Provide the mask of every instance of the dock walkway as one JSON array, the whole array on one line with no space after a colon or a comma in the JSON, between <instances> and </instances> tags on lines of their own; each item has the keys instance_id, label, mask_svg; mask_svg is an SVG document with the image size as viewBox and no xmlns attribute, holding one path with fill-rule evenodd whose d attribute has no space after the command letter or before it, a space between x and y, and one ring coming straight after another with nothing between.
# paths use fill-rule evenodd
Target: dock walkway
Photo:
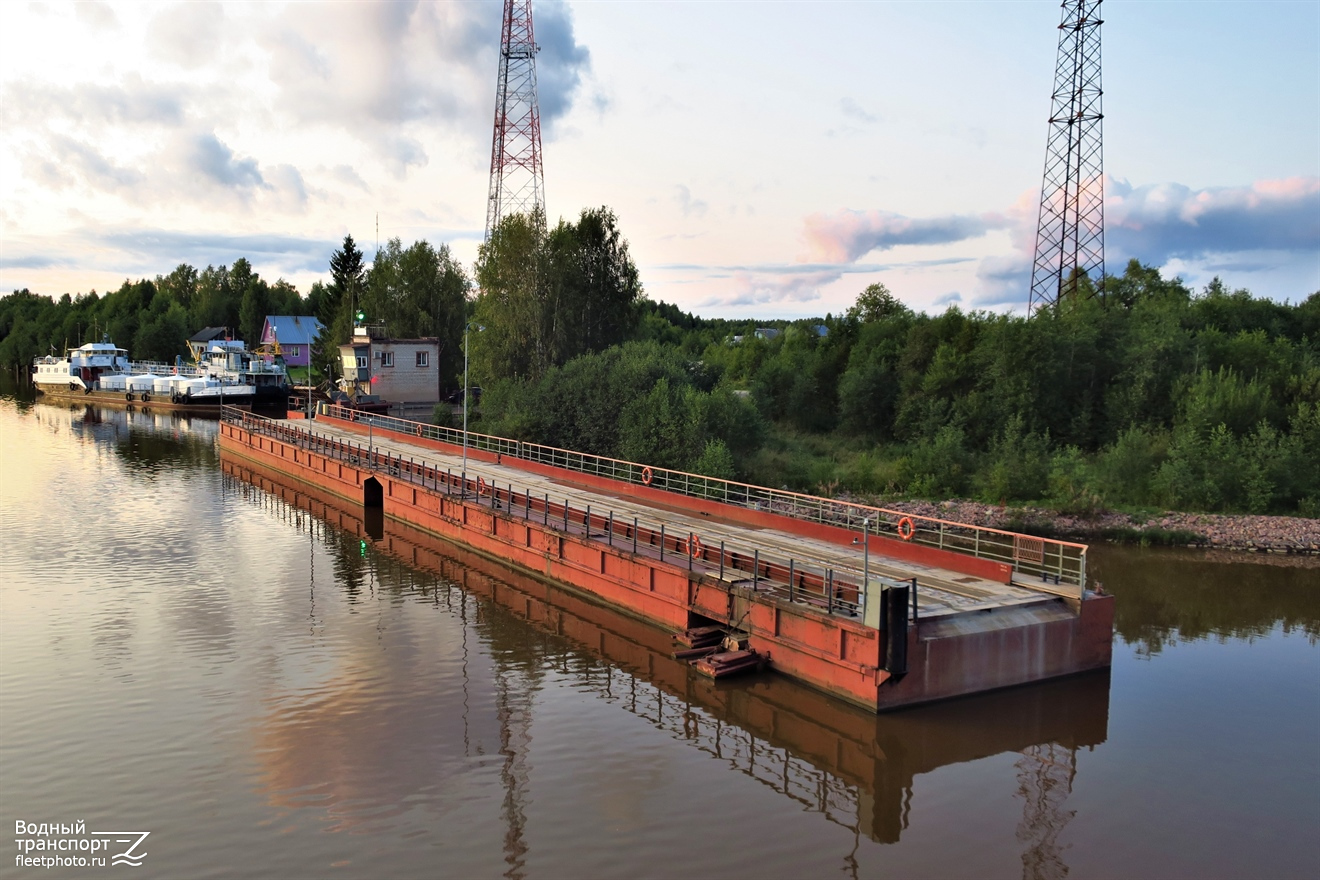
<instances>
[{"instance_id":1,"label":"dock walkway","mask_svg":"<svg viewBox=\"0 0 1320 880\"><path fill-rule=\"evenodd\" d=\"M761 560L793 565L798 572L813 571L856 585L862 585L864 567L872 581L916 581L917 612L924 621L988 610L1061 602L1055 593L995 581L871 551L865 560L859 535L856 546L843 545L781 529L757 527L682 509L683 498L676 495L672 506L643 501L621 492L617 494L522 469L516 461L490 462L469 455L466 468L467 479L512 495L516 501L529 493L536 504L547 498L554 507L567 503L574 511L590 510L593 517L613 516L614 521L653 529L663 526L667 534L685 541L694 534L706 548L724 547L741 554L757 554ZM386 435L332 419L275 421L278 425L328 440L350 443L459 477L463 469L463 456L419 443L410 443L393 433ZM747 571L728 569L723 578L731 583L752 582ZM766 579L757 584L764 591L787 593L788 586ZM698 560L694 565L713 575L713 565ZM591 537L608 538L604 529L593 529ZM481 503L498 503L485 496ZM656 551L643 545L642 552Z\"/></svg>"}]
</instances>

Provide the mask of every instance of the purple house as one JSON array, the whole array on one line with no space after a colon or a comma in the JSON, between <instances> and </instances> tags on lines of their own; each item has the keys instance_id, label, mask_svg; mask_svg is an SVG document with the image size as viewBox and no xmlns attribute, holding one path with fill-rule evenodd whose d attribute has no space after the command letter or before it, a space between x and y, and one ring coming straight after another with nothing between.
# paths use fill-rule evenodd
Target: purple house
<instances>
[{"instance_id":1,"label":"purple house","mask_svg":"<svg viewBox=\"0 0 1320 880\"><path fill-rule=\"evenodd\" d=\"M290 366L306 366L310 363L311 347L324 326L317 318L310 316L266 316L261 336L261 345L273 345L278 343L286 364Z\"/></svg>"}]
</instances>

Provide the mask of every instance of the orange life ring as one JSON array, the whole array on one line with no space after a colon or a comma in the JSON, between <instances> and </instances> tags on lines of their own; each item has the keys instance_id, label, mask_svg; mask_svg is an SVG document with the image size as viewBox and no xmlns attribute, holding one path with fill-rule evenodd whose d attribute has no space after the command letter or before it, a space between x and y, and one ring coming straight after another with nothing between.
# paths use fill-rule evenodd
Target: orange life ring
<instances>
[{"instance_id":1,"label":"orange life ring","mask_svg":"<svg viewBox=\"0 0 1320 880\"><path fill-rule=\"evenodd\" d=\"M483 478L479 476L477 479L477 495L486 494L486 485Z\"/></svg>"},{"instance_id":2,"label":"orange life ring","mask_svg":"<svg viewBox=\"0 0 1320 880\"><path fill-rule=\"evenodd\" d=\"M911 541L915 532L915 528L911 517L904 517L897 523L897 532L899 537L906 541Z\"/></svg>"},{"instance_id":3,"label":"orange life ring","mask_svg":"<svg viewBox=\"0 0 1320 880\"><path fill-rule=\"evenodd\" d=\"M423 434L423 426L419 423L416 428L416 435L420 438Z\"/></svg>"},{"instance_id":4,"label":"orange life ring","mask_svg":"<svg viewBox=\"0 0 1320 880\"><path fill-rule=\"evenodd\" d=\"M653 477L653 471L649 466L642 469L642 480L643 484L648 486L651 485Z\"/></svg>"},{"instance_id":5,"label":"orange life ring","mask_svg":"<svg viewBox=\"0 0 1320 880\"><path fill-rule=\"evenodd\" d=\"M689 555L695 558L701 558L705 548L699 536L694 534L690 539L688 549Z\"/></svg>"}]
</instances>

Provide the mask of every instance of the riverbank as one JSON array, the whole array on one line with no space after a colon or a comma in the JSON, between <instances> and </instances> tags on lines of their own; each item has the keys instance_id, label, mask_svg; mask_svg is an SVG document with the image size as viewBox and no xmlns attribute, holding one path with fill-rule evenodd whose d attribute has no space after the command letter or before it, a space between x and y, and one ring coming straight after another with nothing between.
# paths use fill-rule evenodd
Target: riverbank
<instances>
[{"instance_id":1,"label":"riverbank","mask_svg":"<svg viewBox=\"0 0 1320 880\"><path fill-rule=\"evenodd\" d=\"M926 501L884 502L881 506L915 514L1053 537L1093 541L1203 547L1224 550L1268 553L1320 555L1320 519L1282 516L1178 513L1169 512L1146 516L1109 512L1088 516L1071 515L1045 508L1001 506L970 501L956 500L935 503Z\"/></svg>"}]
</instances>

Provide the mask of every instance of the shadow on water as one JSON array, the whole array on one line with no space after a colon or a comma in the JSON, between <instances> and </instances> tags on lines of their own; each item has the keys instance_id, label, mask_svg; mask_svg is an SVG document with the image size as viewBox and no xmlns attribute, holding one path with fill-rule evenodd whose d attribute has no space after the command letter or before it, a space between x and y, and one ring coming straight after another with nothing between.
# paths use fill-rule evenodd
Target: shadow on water
<instances>
[{"instance_id":1,"label":"shadow on water","mask_svg":"<svg viewBox=\"0 0 1320 880\"><path fill-rule=\"evenodd\" d=\"M915 778L945 766L1003 753L1018 753L1018 794L1025 808L1020 834L1043 877L1063 869L1057 839L1071 815L1062 804L1073 786L1077 750L1101 745L1108 736L1109 674L1104 672L878 716L866 713L818 692L770 674L728 683L713 683L673 657L671 633L605 607L578 592L516 571L391 518L368 524L361 507L278 474L224 458L222 471L251 500L291 523L306 512L327 526L322 538L335 557L342 589L358 599L368 572L377 598L439 602L479 602L476 627L494 661L499 753L505 756L507 857L512 867L522 862L520 793L528 783L521 767L529 737L531 702L517 695L536 691L538 678L547 668L572 675L578 688L669 733L673 738L759 781L800 807L880 843L896 843L908 825ZM406 779L394 797L407 798Z\"/></svg>"},{"instance_id":2,"label":"shadow on water","mask_svg":"<svg viewBox=\"0 0 1320 880\"><path fill-rule=\"evenodd\" d=\"M1115 595L1115 630L1126 642L1136 645L1139 654L1156 655L1167 645L1210 637L1244 639L1260 638L1278 627L1285 632L1301 631L1314 643L1320 635L1320 557L1263 557L1252 554L1160 548L1141 548L1101 545L1092 547L1088 564L1092 581Z\"/></svg>"}]
</instances>

